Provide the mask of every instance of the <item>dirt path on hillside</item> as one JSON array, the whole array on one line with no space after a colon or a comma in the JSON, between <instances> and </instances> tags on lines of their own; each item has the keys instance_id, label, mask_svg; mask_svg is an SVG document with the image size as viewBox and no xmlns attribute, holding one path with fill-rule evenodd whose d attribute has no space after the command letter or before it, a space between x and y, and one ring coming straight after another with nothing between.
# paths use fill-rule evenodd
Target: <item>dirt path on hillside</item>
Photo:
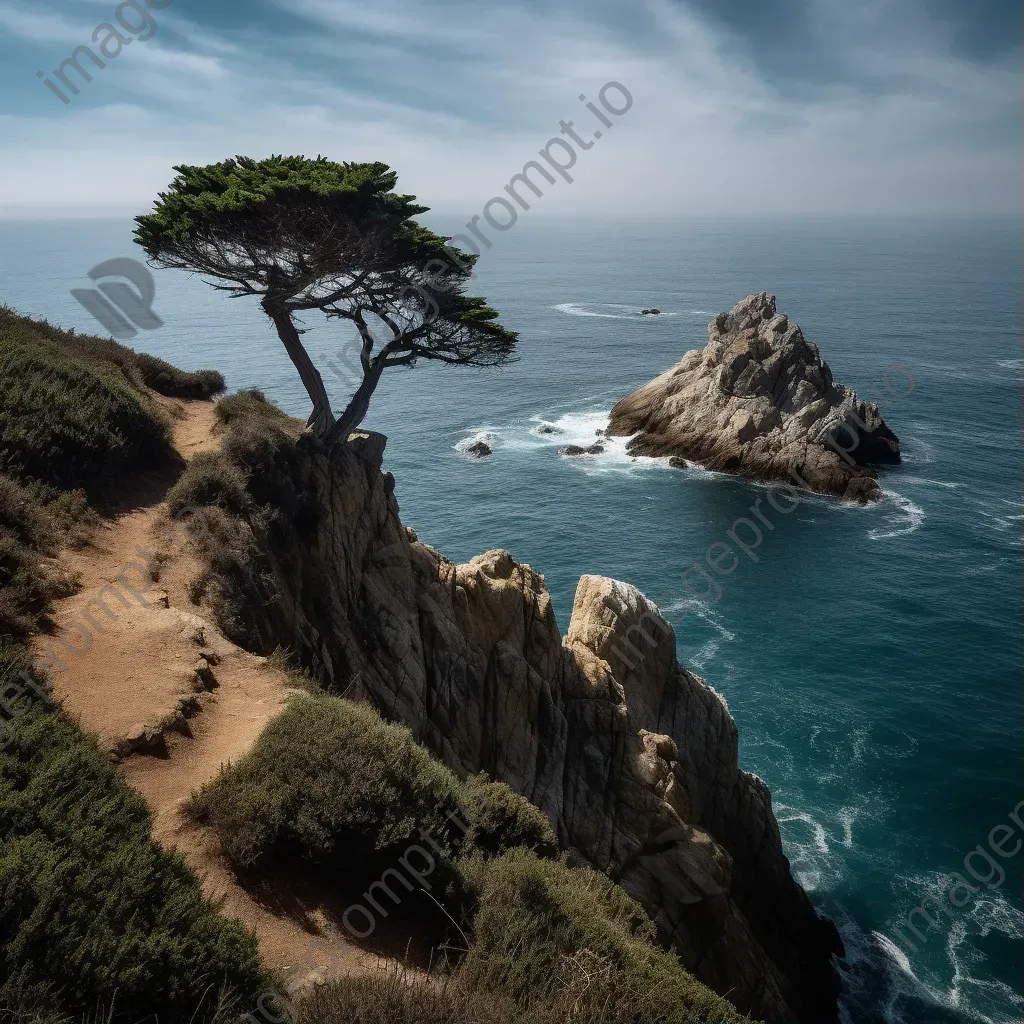
<instances>
[{"instance_id":1,"label":"dirt path on hillside","mask_svg":"<svg viewBox=\"0 0 1024 1024\"><path fill-rule=\"evenodd\" d=\"M338 909L326 907L315 887L287 886L287 895L262 887L258 896L240 886L220 855L213 835L184 821L179 808L192 791L216 776L222 766L243 756L293 691L286 673L224 639L205 612L188 602L187 585L200 569L181 532L169 532L164 497L189 456L218 447L212 402L160 402L173 417L175 446L183 461L175 467L137 476L122 490L105 497L103 505L110 510L86 548L64 552L61 562L81 576L81 590L55 607L56 635L40 638L34 653L49 669L55 693L68 713L120 756L127 781L145 798L154 815L153 836L165 846L180 851L200 878L207 896L224 901L224 912L240 919L257 935L265 964L283 973L295 988L315 980L377 968L381 959L345 941L330 923Z\"/></svg>"}]
</instances>

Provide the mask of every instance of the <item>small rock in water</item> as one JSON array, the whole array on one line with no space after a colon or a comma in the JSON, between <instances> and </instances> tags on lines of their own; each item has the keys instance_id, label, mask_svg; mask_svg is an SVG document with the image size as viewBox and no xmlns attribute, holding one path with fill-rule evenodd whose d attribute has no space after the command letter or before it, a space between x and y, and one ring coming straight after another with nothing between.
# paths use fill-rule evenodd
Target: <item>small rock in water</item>
<instances>
[{"instance_id":1,"label":"small rock in water","mask_svg":"<svg viewBox=\"0 0 1024 1024\"><path fill-rule=\"evenodd\" d=\"M595 443L586 447L575 445L568 445L559 449L560 454L567 456L574 456L595 455L603 453L605 449L603 445L599 443Z\"/></svg>"},{"instance_id":2,"label":"small rock in water","mask_svg":"<svg viewBox=\"0 0 1024 1024\"><path fill-rule=\"evenodd\" d=\"M537 430L537 434L553 434L562 433L561 429L550 424L544 423Z\"/></svg>"},{"instance_id":3,"label":"small rock in water","mask_svg":"<svg viewBox=\"0 0 1024 1024\"><path fill-rule=\"evenodd\" d=\"M470 457L479 459L492 455L492 449L485 441L477 441L466 449L466 452Z\"/></svg>"},{"instance_id":4,"label":"small rock in water","mask_svg":"<svg viewBox=\"0 0 1024 1024\"><path fill-rule=\"evenodd\" d=\"M657 308L651 307L653 308L645 308L640 311L639 315L661 315L661 310Z\"/></svg>"}]
</instances>

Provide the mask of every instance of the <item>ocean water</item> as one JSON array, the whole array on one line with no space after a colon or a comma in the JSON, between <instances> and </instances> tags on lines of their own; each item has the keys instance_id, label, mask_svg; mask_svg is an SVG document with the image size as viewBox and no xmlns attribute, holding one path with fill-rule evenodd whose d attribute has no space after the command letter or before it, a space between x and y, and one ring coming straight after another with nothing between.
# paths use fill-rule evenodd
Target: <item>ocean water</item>
<instances>
[{"instance_id":1,"label":"ocean water","mask_svg":"<svg viewBox=\"0 0 1024 1024\"><path fill-rule=\"evenodd\" d=\"M404 520L426 541L457 561L499 546L544 574L564 630L581 573L605 574L638 585L675 624L680 660L724 694L740 727L742 765L769 782L792 868L820 910L837 920L847 947L842 1014L845 1021L926 1024L1024 1021L1021 853L994 861L1004 878L977 853L1021 799L1021 470L1020 226L1017 222L842 221L652 224L523 220L479 260L477 287L520 335L519 362L498 371L424 366L389 372L376 395L366 424L390 436L385 465L394 472ZM837 378L877 404L903 444L904 462L881 473L884 501L868 509L813 497L785 516L761 501L760 541L745 525L736 531L751 552L715 590L693 569L767 490L725 476L630 458L617 440L599 457L561 458L559 445L592 442L615 401L705 343L708 319L749 293L766 289L819 346ZM252 300L226 298L185 273L158 272L155 310L165 323L130 343L186 367L217 366L233 388L259 386L291 413L305 414L305 394L273 331ZM127 221L0 224L0 302L87 332L97 326L69 294L102 259L136 255ZM305 338L340 406L352 389L345 334L309 316ZM902 921L954 871L976 889L918 942ZM489 460L471 460L464 448L482 436L495 448ZM439 216L431 226L454 233L461 223ZM634 315L648 305L666 311L660 318Z\"/></svg>"}]
</instances>

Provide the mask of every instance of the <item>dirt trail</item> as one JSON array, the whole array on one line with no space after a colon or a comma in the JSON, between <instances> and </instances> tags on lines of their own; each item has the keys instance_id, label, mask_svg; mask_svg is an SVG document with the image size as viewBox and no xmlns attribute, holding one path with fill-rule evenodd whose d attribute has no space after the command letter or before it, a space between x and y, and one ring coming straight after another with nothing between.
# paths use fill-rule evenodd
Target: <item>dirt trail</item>
<instances>
[{"instance_id":1,"label":"dirt trail","mask_svg":"<svg viewBox=\"0 0 1024 1024\"><path fill-rule=\"evenodd\" d=\"M225 912L242 920L257 935L266 965L282 972L298 988L313 980L376 968L381 959L341 939L329 919L337 920L337 908L326 908L314 887L290 885L281 891L243 889L220 857L212 834L183 820L179 805L223 766L243 755L293 691L286 673L232 644L187 599L187 585L199 566L178 533L168 533L164 496L180 470L169 471L155 472L132 480L129 490L109 496L113 514L98 527L88 548L63 553L62 562L81 576L81 590L55 607L56 636L40 638L35 654L50 667L54 690L65 709L108 748L121 753L126 780L145 798L154 814L153 838L183 853L211 898L223 898ZM174 444L183 459L217 446L212 402L163 402L174 417Z\"/></svg>"}]
</instances>

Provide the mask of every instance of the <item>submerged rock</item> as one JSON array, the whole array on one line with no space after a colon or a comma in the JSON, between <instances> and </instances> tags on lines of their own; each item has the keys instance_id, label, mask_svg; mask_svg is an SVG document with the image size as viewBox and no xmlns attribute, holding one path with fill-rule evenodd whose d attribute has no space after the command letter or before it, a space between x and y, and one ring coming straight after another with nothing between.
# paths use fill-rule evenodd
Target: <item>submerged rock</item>
<instances>
[{"instance_id":1,"label":"submerged rock","mask_svg":"<svg viewBox=\"0 0 1024 1024\"><path fill-rule=\"evenodd\" d=\"M877 500L882 495L871 465L900 462L900 443L873 403L860 401L853 390L833 381L831 371L815 344L805 339L798 325L776 310L775 297L762 293L748 297L709 323L709 342L703 350L692 350L674 367L620 401L612 410L608 435L632 436L627 448L635 455L680 457L715 470L735 473L752 479L796 481L813 490L859 501Z\"/></svg>"},{"instance_id":2,"label":"submerged rock","mask_svg":"<svg viewBox=\"0 0 1024 1024\"><path fill-rule=\"evenodd\" d=\"M570 445L560 447L559 452L561 455L573 457L602 454L605 450L604 446L600 443L596 442L588 446Z\"/></svg>"},{"instance_id":3,"label":"submerged rock","mask_svg":"<svg viewBox=\"0 0 1024 1024\"><path fill-rule=\"evenodd\" d=\"M661 315L661 310L657 308L646 308L639 311L639 315Z\"/></svg>"}]
</instances>

